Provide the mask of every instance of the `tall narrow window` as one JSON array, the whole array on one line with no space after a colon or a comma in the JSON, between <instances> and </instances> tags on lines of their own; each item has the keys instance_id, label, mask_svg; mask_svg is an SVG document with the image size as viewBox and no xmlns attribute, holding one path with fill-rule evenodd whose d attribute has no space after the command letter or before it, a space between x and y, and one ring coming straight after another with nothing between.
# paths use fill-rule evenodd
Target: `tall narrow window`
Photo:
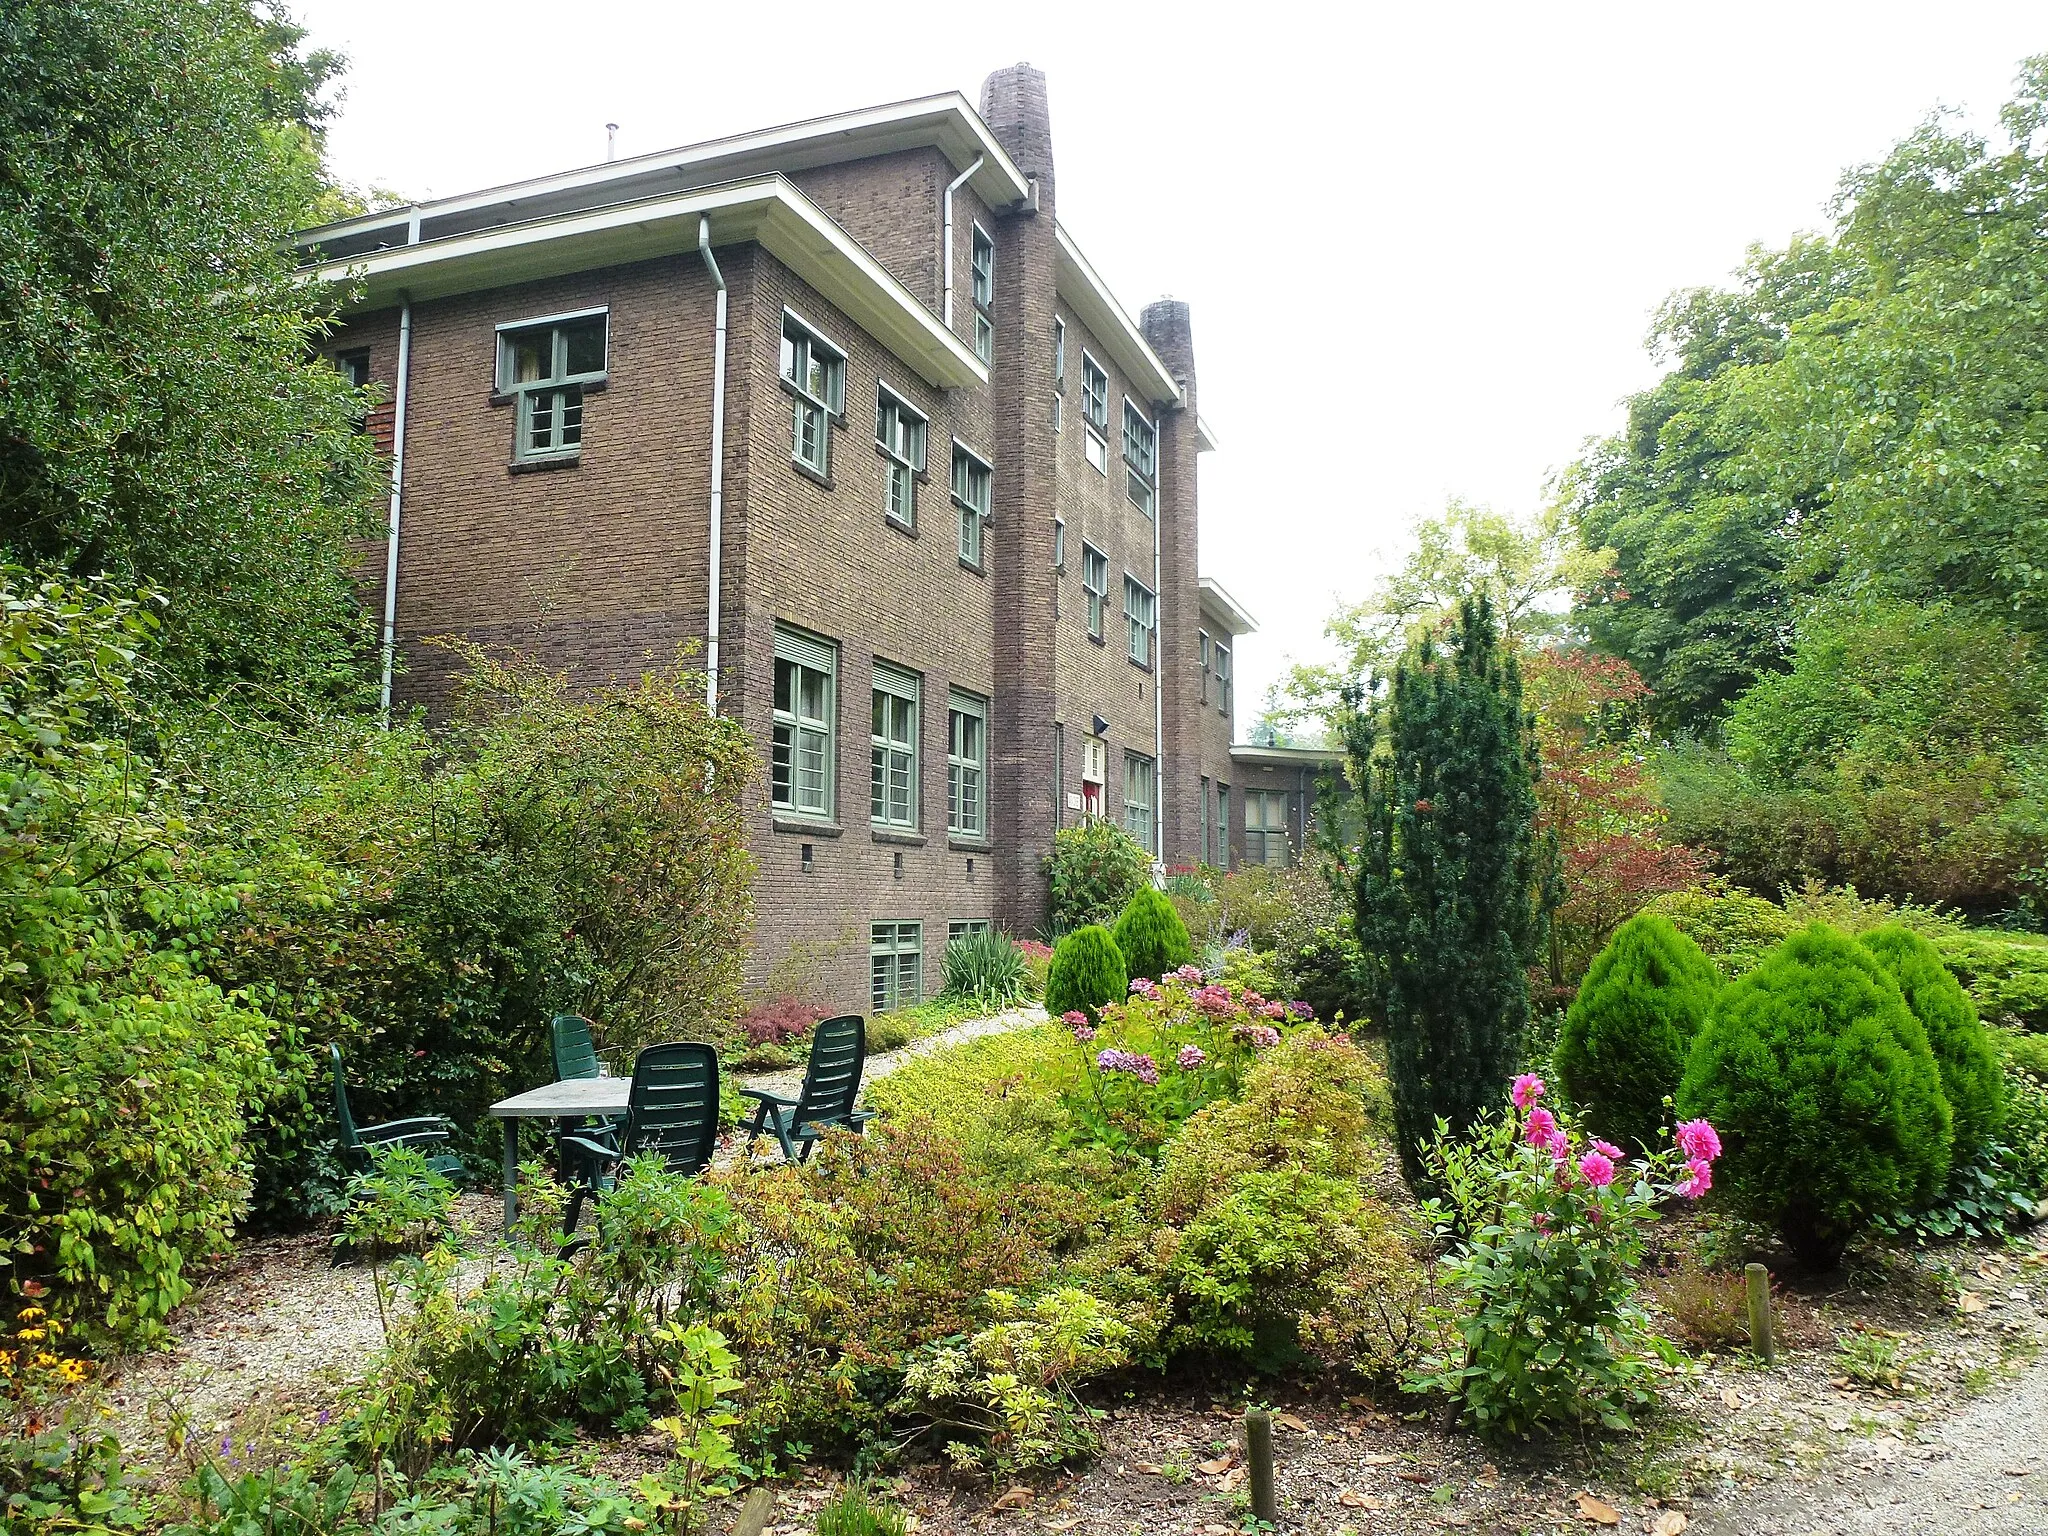
<instances>
[{"instance_id":1,"label":"tall narrow window","mask_svg":"<svg viewBox=\"0 0 2048 1536\"><path fill-rule=\"evenodd\" d=\"M1205 704L1210 701L1211 693L1210 683L1212 664L1212 640L1207 631L1198 631L1198 651L1200 670L1200 700Z\"/></svg>"},{"instance_id":2,"label":"tall narrow window","mask_svg":"<svg viewBox=\"0 0 2048 1536\"><path fill-rule=\"evenodd\" d=\"M1090 465L1105 476L1108 472L1108 379L1106 374L1084 350L1082 366L1082 405L1086 428L1085 455Z\"/></svg>"},{"instance_id":3,"label":"tall narrow window","mask_svg":"<svg viewBox=\"0 0 2048 1536\"><path fill-rule=\"evenodd\" d=\"M1244 799L1245 828L1244 851L1246 862L1274 866L1286 866L1290 861L1290 842L1288 820L1289 796L1286 792L1247 790Z\"/></svg>"},{"instance_id":4,"label":"tall narrow window","mask_svg":"<svg viewBox=\"0 0 2048 1536\"><path fill-rule=\"evenodd\" d=\"M878 387L876 438L885 463L885 515L907 528L915 528L916 480L926 467L927 419L883 385Z\"/></svg>"},{"instance_id":5,"label":"tall narrow window","mask_svg":"<svg viewBox=\"0 0 2048 1536\"><path fill-rule=\"evenodd\" d=\"M874 666L871 733L871 822L878 827L912 830L917 826L917 747L921 680L917 674L878 660Z\"/></svg>"},{"instance_id":6,"label":"tall narrow window","mask_svg":"<svg viewBox=\"0 0 2048 1536\"><path fill-rule=\"evenodd\" d=\"M1129 658L1134 664L1149 668L1152 664L1153 643L1155 624L1155 594L1128 574L1125 579L1125 608L1128 630Z\"/></svg>"},{"instance_id":7,"label":"tall narrow window","mask_svg":"<svg viewBox=\"0 0 2048 1536\"><path fill-rule=\"evenodd\" d=\"M833 812L833 719L837 648L831 642L778 624L774 632L774 688L771 763L771 796L774 807L802 817L829 820Z\"/></svg>"},{"instance_id":8,"label":"tall narrow window","mask_svg":"<svg viewBox=\"0 0 2048 1536\"><path fill-rule=\"evenodd\" d=\"M830 418L844 414L844 353L791 314L785 311L781 342L781 376L784 387L793 395L793 460L820 475L830 474Z\"/></svg>"},{"instance_id":9,"label":"tall narrow window","mask_svg":"<svg viewBox=\"0 0 2048 1536\"><path fill-rule=\"evenodd\" d=\"M1066 524L1064 518L1056 516L1053 521L1053 566L1056 571L1064 572L1066 564Z\"/></svg>"},{"instance_id":10,"label":"tall narrow window","mask_svg":"<svg viewBox=\"0 0 2048 1536\"><path fill-rule=\"evenodd\" d=\"M366 348L339 352L334 359L335 366L350 385L358 389L366 388L371 381L370 363L372 353Z\"/></svg>"},{"instance_id":11,"label":"tall narrow window","mask_svg":"<svg viewBox=\"0 0 2048 1536\"><path fill-rule=\"evenodd\" d=\"M1210 779L1205 775L1199 778L1198 823L1198 861L1204 865L1210 864Z\"/></svg>"},{"instance_id":12,"label":"tall narrow window","mask_svg":"<svg viewBox=\"0 0 2048 1536\"><path fill-rule=\"evenodd\" d=\"M962 838L979 841L987 837L986 768L987 732L987 702L981 698L954 690L949 699L948 810L949 832Z\"/></svg>"},{"instance_id":13,"label":"tall narrow window","mask_svg":"<svg viewBox=\"0 0 2048 1536\"><path fill-rule=\"evenodd\" d=\"M1149 852L1156 852L1154 817L1154 762L1152 758L1127 752L1124 801L1125 830Z\"/></svg>"},{"instance_id":14,"label":"tall narrow window","mask_svg":"<svg viewBox=\"0 0 2048 1536\"><path fill-rule=\"evenodd\" d=\"M884 921L871 923L871 1011L878 1013L922 1002L922 924L918 922Z\"/></svg>"},{"instance_id":15,"label":"tall narrow window","mask_svg":"<svg viewBox=\"0 0 2048 1536\"><path fill-rule=\"evenodd\" d=\"M982 535L984 522L989 515L993 472L989 464L955 441L952 474L952 494L959 518L959 557L962 562L977 569L982 567Z\"/></svg>"},{"instance_id":16,"label":"tall narrow window","mask_svg":"<svg viewBox=\"0 0 2048 1536\"><path fill-rule=\"evenodd\" d=\"M1127 399L1124 406L1123 437L1123 454L1127 475L1127 498L1149 517L1154 516L1156 493L1156 433L1153 424Z\"/></svg>"},{"instance_id":17,"label":"tall narrow window","mask_svg":"<svg viewBox=\"0 0 2048 1536\"><path fill-rule=\"evenodd\" d=\"M1082 580L1087 599L1088 634L1097 641L1104 638L1104 615L1109 577L1109 563L1105 553L1084 543Z\"/></svg>"},{"instance_id":18,"label":"tall narrow window","mask_svg":"<svg viewBox=\"0 0 2048 1536\"><path fill-rule=\"evenodd\" d=\"M1219 709L1228 716L1232 708L1232 670L1230 649L1219 642L1214 649L1214 660L1218 686L1218 697Z\"/></svg>"},{"instance_id":19,"label":"tall narrow window","mask_svg":"<svg viewBox=\"0 0 2048 1536\"><path fill-rule=\"evenodd\" d=\"M1062 319L1055 317L1053 323L1053 375L1054 393L1052 399L1052 426L1055 433L1061 432L1063 424L1063 399L1066 375L1066 329Z\"/></svg>"},{"instance_id":20,"label":"tall narrow window","mask_svg":"<svg viewBox=\"0 0 2048 1536\"><path fill-rule=\"evenodd\" d=\"M608 315L602 312L504 326L499 329L498 391L516 397L515 461L534 461L575 456L582 445L585 388L601 383L606 378Z\"/></svg>"},{"instance_id":21,"label":"tall narrow window","mask_svg":"<svg viewBox=\"0 0 2048 1536\"><path fill-rule=\"evenodd\" d=\"M972 227L971 284L974 307L974 342L976 354L985 362L993 361L993 324L992 315L995 249L993 239L976 222Z\"/></svg>"},{"instance_id":22,"label":"tall narrow window","mask_svg":"<svg viewBox=\"0 0 2048 1536\"><path fill-rule=\"evenodd\" d=\"M1228 872L1232 865L1230 841L1230 787L1220 782L1216 785L1216 866Z\"/></svg>"}]
</instances>

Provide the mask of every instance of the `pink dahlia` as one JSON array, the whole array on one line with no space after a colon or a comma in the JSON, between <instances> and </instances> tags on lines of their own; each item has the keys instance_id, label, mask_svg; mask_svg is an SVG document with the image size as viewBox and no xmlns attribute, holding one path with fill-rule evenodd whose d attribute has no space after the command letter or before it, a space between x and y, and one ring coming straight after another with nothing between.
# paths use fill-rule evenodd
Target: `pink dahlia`
<instances>
[{"instance_id":1,"label":"pink dahlia","mask_svg":"<svg viewBox=\"0 0 2048 1536\"><path fill-rule=\"evenodd\" d=\"M1623 1159L1624 1154L1620 1148L1606 1141L1596 1138L1591 1143L1592 1149L1612 1161L1618 1162Z\"/></svg>"},{"instance_id":2,"label":"pink dahlia","mask_svg":"<svg viewBox=\"0 0 2048 1536\"><path fill-rule=\"evenodd\" d=\"M1690 1162L1711 1162L1722 1153L1722 1143L1713 1126L1704 1118L1678 1124L1675 1133L1675 1140Z\"/></svg>"},{"instance_id":3,"label":"pink dahlia","mask_svg":"<svg viewBox=\"0 0 2048 1536\"><path fill-rule=\"evenodd\" d=\"M1511 1096L1514 1104L1518 1109L1525 1109L1546 1093L1546 1084L1542 1078L1534 1074L1521 1074L1514 1079Z\"/></svg>"},{"instance_id":4,"label":"pink dahlia","mask_svg":"<svg viewBox=\"0 0 2048 1536\"><path fill-rule=\"evenodd\" d=\"M1546 1147L1551 1136L1557 1133L1557 1124L1551 1112L1539 1106L1530 1111L1524 1130L1524 1138L1529 1145L1537 1147Z\"/></svg>"},{"instance_id":5,"label":"pink dahlia","mask_svg":"<svg viewBox=\"0 0 2048 1536\"><path fill-rule=\"evenodd\" d=\"M1615 1165L1609 1156L1597 1150L1586 1152L1579 1160L1578 1167L1587 1182L1595 1187L1606 1187L1612 1183L1615 1175Z\"/></svg>"},{"instance_id":6,"label":"pink dahlia","mask_svg":"<svg viewBox=\"0 0 2048 1536\"><path fill-rule=\"evenodd\" d=\"M1678 1193L1686 1199L1699 1199L1712 1188L1712 1163L1705 1158L1695 1158L1688 1161L1687 1166L1690 1176L1686 1183L1679 1187Z\"/></svg>"}]
</instances>

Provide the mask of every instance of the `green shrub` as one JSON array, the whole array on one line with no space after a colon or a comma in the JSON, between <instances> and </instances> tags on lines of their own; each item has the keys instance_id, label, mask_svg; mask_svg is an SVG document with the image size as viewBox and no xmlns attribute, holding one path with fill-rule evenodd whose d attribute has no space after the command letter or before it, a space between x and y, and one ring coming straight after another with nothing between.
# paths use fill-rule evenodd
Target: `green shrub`
<instances>
[{"instance_id":1,"label":"green shrub","mask_svg":"<svg viewBox=\"0 0 2048 1536\"><path fill-rule=\"evenodd\" d=\"M1720 978L1699 948L1661 915L1645 912L1626 921L1596 957L1565 1017L1554 1058L1560 1090L1592 1129L1635 1149L1653 1149L1666 1122L1665 1099L1676 1093L1694 1037L1713 1002Z\"/></svg>"},{"instance_id":2,"label":"green shrub","mask_svg":"<svg viewBox=\"0 0 2048 1536\"><path fill-rule=\"evenodd\" d=\"M2007 1065L2008 1075L2015 1070L2029 1075L2044 1086L2048 1086L2048 1034L2021 1034L1999 1030L1993 1037L1994 1047Z\"/></svg>"},{"instance_id":3,"label":"green shrub","mask_svg":"<svg viewBox=\"0 0 2048 1536\"><path fill-rule=\"evenodd\" d=\"M1050 885L1049 920L1053 934L1063 934L1087 925L1111 922L1136 891L1151 884L1152 856L1124 831L1108 821L1098 819L1058 831L1043 866Z\"/></svg>"},{"instance_id":4,"label":"green shrub","mask_svg":"<svg viewBox=\"0 0 2048 1536\"><path fill-rule=\"evenodd\" d=\"M1799 927L1777 904L1748 894L1687 891L1661 895L1644 910L1662 916L1700 948L1726 979L1746 974Z\"/></svg>"},{"instance_id":5,"label":"green shrub","mask_svg":"<svg viewBox=\"0 0 2048 1536\"><path fill-rule=\"evenodd\" d=\"M1929 941L1901 924L1889 924L1863 934L1861 942L1874 953L1896 981L1909 1008L1923 1028L1938 1067L1953 1119L1953 1163L1959 1167L1972 1162L2003 1126L2003 1075L1995 1049L1968 994L1942 963Z\"/></svg>"},{"instance_id":6,"label":"green shrub","mask_svg":"<svg viewBox=\"0 0 2048 1536\"><path fill-rule=\"evenodd\" d=\"M2032 1077L2021 1071L2008 1070L2005 1087L2007 1117L2003 1135L2005 1173L2014 1188L2035 1202L2048 1200L2048 1074Z\"/></svg>"},{"instance_id":7,"label":"green shrub","mask_svg":"<svg viewBox=\"0 0 2048 1536\"><path fill-rule=\"evenodd\" d=\"M944 996L970 1000L991 1012L1011 1007L1025 999L1027 989L1024 956L1010 936L990 928L949 941L944 951Z\"/></svg>"},{"instance_id":8,"label":"green shrub","mask_svg":"<svg viewBox=\"0 0 2048 1536\"><path fill-rule=\"evenodd\" d=\"M1345 924L1318 928L1274 953L1282 991L1291 999L1306 1002L1318 1019L1334 1027L1368 1027L1371 1023L1366 1005L1367 975L1363 957L1354 933Z\"/></svg>"},{"instance_id":9,"label":"green shrub","mask_svg":"<svg viewBox=\"0 0 2048 1536\"><path fill-rule=\"evenodd\" d=\"M1130 978L1123 954L1108 930L1094 923L1068 933L1057 943L1046 986L1045 1008L1056 1017L1078 1010L1096 1020L1102 1007L1126 997Z\"/></svg>"},{"instance_id":10,"label":"green shrub","mask_svg":"<svg viewBox=\"0 0 2048 1536\"><path fill-rule=\"evenodd\" d=\"M1123 957L1130 978L1147 977L1155 980L1192 961L1192 948L1187 929L1165 894L1148 884L1133 894L1115 923L1112 935Z\"/></svg>"},{"instance_id":11,"label":"green shrub","mask_svg":"<svg viewBox=\"0 0 2048 1536\"><path fill-rule=\"evenodd\" d=\"M1929 935L1943 963L1969 991L1983 1021L2035 1031L2048 1030L2048 941L2038 935L1998 933L1984 929Z\"/></svg>"},{"instance_id":12,"label":"green shrub","mask_svg":"<svg viewBox=\"0 0 2048 1536\"><path fill-rule=\"evenodd\" d=\"M1727 1142L1726 1180L1738 1204L1752 1217L1776 1226L1796 1255L1809 1264L1828 1265L1874 1217L1933 1199L1948 1177L1954 1129L1933 1056L1897 985L1868 948L1818 923L1789 939L1746 976L1723 988L1694 1044L1678 1097L1680 1114L1709 1118Z\"/></svg>"},{"instance_id":13,"label":"green shrub","mask_svg":"<svg viewBox=\"0 0 2048 1536\"><path fill-rule=\"evenodd\" d=\"M1208 968L1209 974L1229 986L1258 993L1261 997L1274 998L1290 996L1284 989L1271 954L1240 946L1223 949L1218 966Z\"/></svg>"}]
</instances>

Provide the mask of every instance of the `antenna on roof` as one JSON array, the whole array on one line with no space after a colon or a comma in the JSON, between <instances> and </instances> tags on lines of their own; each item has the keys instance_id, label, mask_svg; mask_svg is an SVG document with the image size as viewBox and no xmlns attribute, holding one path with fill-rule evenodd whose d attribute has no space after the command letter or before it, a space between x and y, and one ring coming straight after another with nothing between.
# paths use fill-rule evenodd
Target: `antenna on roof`
<instances>
[{"instance_id":1,"label":"antenna on roof","mask_svg":"<svg viewBox=\"0 0 2048 1536\"><path fill-rule=\"evenodd\" d=\"M616 137L619 125L615 122L609 122L605 125L607 134L607 150L606 159L608 163L616 160Z\"/></svg>"}]
</instances>

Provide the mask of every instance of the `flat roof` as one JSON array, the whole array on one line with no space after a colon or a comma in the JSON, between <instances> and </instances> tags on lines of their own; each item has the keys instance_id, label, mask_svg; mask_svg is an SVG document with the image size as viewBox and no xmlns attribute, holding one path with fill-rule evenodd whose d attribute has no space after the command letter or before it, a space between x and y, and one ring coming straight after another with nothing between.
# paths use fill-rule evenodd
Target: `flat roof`
<instances>
[{"instance_id":1,"label":"flat roof","mask_svg":"<svg viewBox=\"0 0 2048 1536\"><path fill-rule=\"evenodd\" d=\"M1229 749L1232 760L1250 765L1314 767L1332 767L1342 765L1347 755L1343 749L1327 747L1292 747L1266 746L1234 742Z\"/></svg>"},{"instance_id":2,"label":"flat roof","mask_svg":"<svg viewBox=\"0 0 2048 1536\"><path fill-rule=\"evenodd\" d=\"M1198 581L1201 607L1204 611L1214 615L1233 636L1257 632L1258 625L1252 617L1213 577L1201 576Z\"/></svg>"}]
</instances>

